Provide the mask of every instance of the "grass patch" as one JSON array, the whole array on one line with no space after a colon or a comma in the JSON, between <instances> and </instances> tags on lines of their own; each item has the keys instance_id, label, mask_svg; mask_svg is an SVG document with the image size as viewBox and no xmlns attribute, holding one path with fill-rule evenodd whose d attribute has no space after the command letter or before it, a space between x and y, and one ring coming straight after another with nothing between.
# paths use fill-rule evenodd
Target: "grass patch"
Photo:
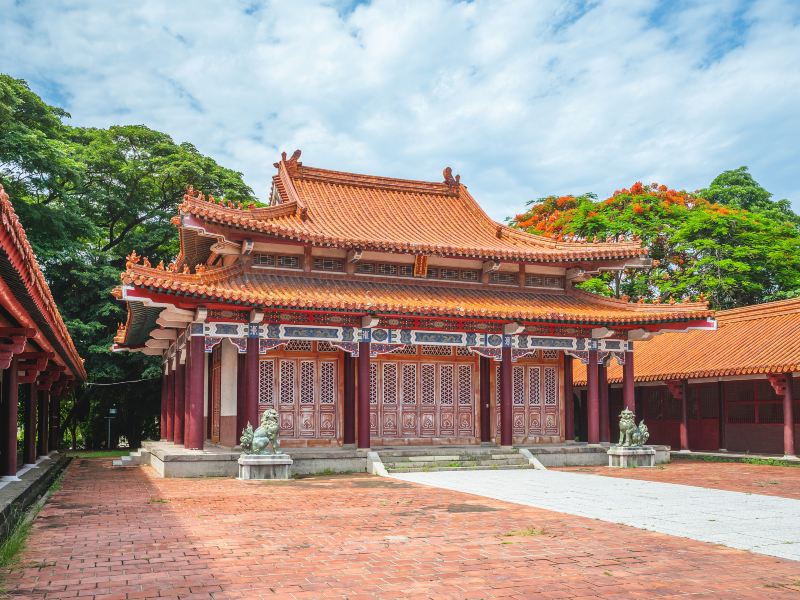
<instances>
[{"instance_id":1,"label":"grass patch","mask_svg":"<svg viewBox=\"0 0 800 600\"><path fill-rule=\"evenodd\" d=\"M66 452L67 456L71 456L77 458L116 458L129 455L131 451L130 449L120 449L118 450L86 450L68 451Z\"/></svg>"},{"instance_id":2,"label":"grass patch","mask_svg":"<svg viewBox=\"0 0 800 600\"><path fill-rule=\"evenodd\" d=\"M164 504L169 503L169 499L159 498L152 498L147 502L153 504L157 503Z\"/></svg>"},{"instance_id":3,"label":"grass patch","mask_svg":"<svg viewBox=\"0 0 800 600\"><path fill-rule=\"evenodd\" d=\"M11 518L17 523L0 545L0 569L8 569L17 563L26 544L35 518L43 507L50 495L61 488L64 472L63 470L51 484L46 493L25 512L17 511L13 513ZM4 582L4 577L0 576L0 596L5 597Z\"/></svg>"},{"instance_id":4,"label":"grass patch","mask_svg":"<svg viewBox=\"0 0 800 600\"><path fill-rule=\"evenodd\" d=\"M672 454L671 460L676 462L685 460L694 461L720 463L738 463L769 466L796 467L800 467L800 461L793 461L776 458L743 457L707 455L677 455Z\"/></svg>"},{"instance_id":5,"label":"grass patch","mask_svg":"<svg viewBox=\"0 0 800 600\"><path fill-rule=\"evenodd\" d=\"M504 537L526 537L543 535L547 532L544 529L532 527L529 528L511 531L504 534L503 533Z\"/></svg>"}]
</instances>

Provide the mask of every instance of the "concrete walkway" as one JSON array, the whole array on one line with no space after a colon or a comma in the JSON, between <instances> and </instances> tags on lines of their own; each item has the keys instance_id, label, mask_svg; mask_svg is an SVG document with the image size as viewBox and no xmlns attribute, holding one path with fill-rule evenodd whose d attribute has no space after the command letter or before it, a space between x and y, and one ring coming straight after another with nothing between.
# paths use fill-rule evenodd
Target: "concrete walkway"
<instances>
[{"instance_id":1,"label":"concrete walkway","mask_svg":"<svg viewBox=\"0 0 800 600\"><path fill-rule=\"evenodd\" d=\"M520 504L632 526L638 528L793 560L800 560L800 500L673 484L553 471L495 471L427 472L389 475L398 479Z\"/></svg>"}]
</instances>

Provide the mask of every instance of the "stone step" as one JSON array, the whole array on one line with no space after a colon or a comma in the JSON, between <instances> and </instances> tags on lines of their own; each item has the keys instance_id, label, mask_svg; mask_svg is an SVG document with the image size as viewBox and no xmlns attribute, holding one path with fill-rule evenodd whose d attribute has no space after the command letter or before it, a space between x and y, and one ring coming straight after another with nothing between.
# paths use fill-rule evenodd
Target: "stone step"
<instances>
[{"instance_id":1,"label":"stone step","mask_svg":"<svg viewBox=\"0 0 800 600\"><path fill-rule=\"evenodd\" d=\"M417 472L446 471L461 471L484 470L510 470L529 469L534 468L530 465L526 464L510 464L506 465L488 465L466 466L453 467L441 466L424 467L420 466L391 468L387 467L387 472L394 473Z\"/></svg>"},{"instance_id":2,"label":"stone step","mask_svg":"<svg viewBox=\"0 0 800 600\"><path fill-rule=\"evenodd\" d=\"M432 455L423 455L411 457L381 456L381 459L384 464L393 463L402 463L411 466L417 463L445 463L457 461L514 461L527 462L525 458L519 454L487 455L448 455L444 456Z\"/></svg>"},{"instance_id":3,"label":"stone step","mask_svg":"<svg viewBox=\"0 0 800 600\"><path fill-rule=\"evenodd\" d=\"M384 460L413 460L419 457L425 458L432 457L436 457L442 460L446 460L465 459L475 457L485 458L488 457L494 457L503 458L513 456L519 456L518 450L483 449L476 451L454 450L437 452L428 449L424 450L419 450L399 452L377 451L378 455Z\"/></svg>"}]
</instances>

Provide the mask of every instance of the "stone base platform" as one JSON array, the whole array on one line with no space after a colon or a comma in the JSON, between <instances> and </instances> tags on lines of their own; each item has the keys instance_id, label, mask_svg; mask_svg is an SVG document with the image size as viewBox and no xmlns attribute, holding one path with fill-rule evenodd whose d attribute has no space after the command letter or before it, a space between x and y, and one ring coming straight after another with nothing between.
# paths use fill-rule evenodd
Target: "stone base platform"
<instances>
[{"instance_id":1,"label":"stone base platform","mask_svg":"<svg viewBox=\"0 0 800 600\"><path fill-rule=\"evenodd\" d=\"M608 451L612 446L608 443L594 444L579 442L569 442L562 444L549 444L526 446L524 447L545 467L590 466L606 466L609 460ZM648 446L655 450L655 460L656 464L670 463L670 446Z\"/></svg>"},{"instance_id":2,"label":"stone base platform","mask_svg":"<svg viewBox=\"0 0 800 600\"><path fill-rule=\"evenodd\" d=\"M206 443L204 450L189 450L180 445L164 441L144 441L140 449L114 463L118 466L151 465L160 476L168 478L185 477L236 477L240 474L238 461L241 454L240 449L220 446ZM282 448L283 452L289 455L293 461L289 476L360 472L366 472L367 452L351 447L337 448Z\"/></svg>"},{"instance_id":3,"label":"stone base platform","mask_svg":"<svg viewBox=\"0 0 800 600\"><path fill-rule=\"evenodd\" d=\"M654 467L656 464L656 449L651 446L635 447L613 446L607 450L608 458L608 466L619 468Z\"/></svg>"},{"instance_id":4,"label":"stone base platform","mask_svg":"<svg viewBox=\"0 0 800 600\"><path fill-rule=\"evenodd\" d=\"M241 455L237 461L239 466L238 479L243 480L285 480L290 478L290 471L293 461L288 454L282 454L254 455Z\"/></svg>"}]
</instances>

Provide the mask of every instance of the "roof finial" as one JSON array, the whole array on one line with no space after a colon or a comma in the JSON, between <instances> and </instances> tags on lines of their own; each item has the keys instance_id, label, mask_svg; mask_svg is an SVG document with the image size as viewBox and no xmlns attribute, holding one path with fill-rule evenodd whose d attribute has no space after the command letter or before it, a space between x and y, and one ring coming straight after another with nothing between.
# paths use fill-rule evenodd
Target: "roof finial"
<instances>
[{"instance_id":1,"label":"roof finial","mask_svg":"<svg viewBox=\"0 0 800 600\"><path fill-rule=\"evenodd\" d=\"M456 192L460 184L460 175L458 174L454 177L452 173L452 168L448 166L443 169L444 183L447 185L451 192Z\"/></svg>"},{"instance_id":2,"label":"roof finial","mask_svg":"<svg viewBox=\"0 0 800 600\"><path fill-rule=\"evenodd\" d=\"M301 155L301 149L296 149L293 153L291 157L287 159L287 152L281 152L281 162L285 163L288 169L291 171L296 167L302 166L302 163L298 162ZM274 167L277 168L280 166L280 162L274 163Z\"/></svg>"}]
</instances>

